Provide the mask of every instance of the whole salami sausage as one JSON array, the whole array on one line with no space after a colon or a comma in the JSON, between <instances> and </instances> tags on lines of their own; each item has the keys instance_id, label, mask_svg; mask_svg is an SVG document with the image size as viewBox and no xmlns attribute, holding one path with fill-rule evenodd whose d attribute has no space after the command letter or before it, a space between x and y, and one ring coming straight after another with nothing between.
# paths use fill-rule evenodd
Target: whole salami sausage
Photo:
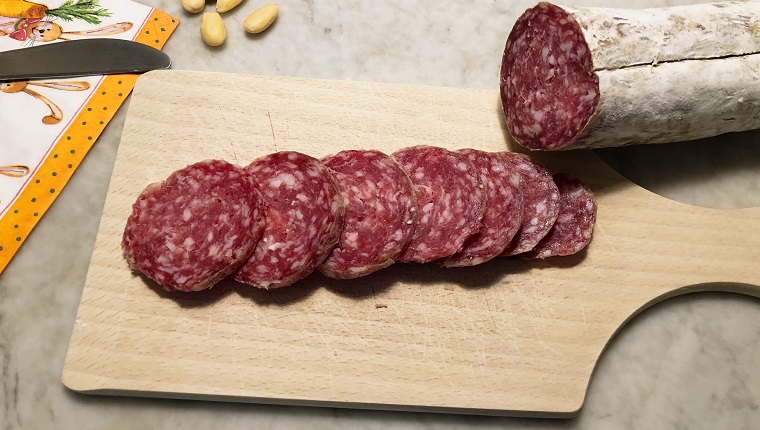
<instances>
[{"instance_id":1,"label":"whole salami sausage","mask_svg":"<svg viewBox=\"0 0 760 430\"><path fill-rule=\"evenodd\" d=\"M234 279L240 282L265 289L288 286L310 274L327 256L337 242L341 231L345 209L336 181L325 165L316 158L295 151L285 151L271 154L255 160L246 168L263 197L266 208L266 224L263 234L252 255L234 275Z\"/></svg>"},{"instance_id":2,"label":"whole salami sausage","mask_svg":"<svg viewBox=\"0 0 760 430\"><path fill-rule=\"evenodd\" d=\"M559 212L559 204L560 196L558 188L548 170L537 161L525 154L511 152L506 155L521 175L524 182L523 194L524 212L520 229L501 255L508 256L524 253L533 249L552 227L556 220Z\"/></svg>"},{"instance_id":3,"label":"whole salami sausage","mask_svg":"<svg viewBox=\"0 0 760 430\"><path fill-rule=\"evenodd\" d=\"M543 2L525 12L517 21L508 37L503 55L500 76L501 99L509 131L518 143L530 149L549 150L619 146L634 144L675 142L707 137L729 132L760 128L760 86L754 84L760 71L760 38L756 36L760 23L760 1L703 4L640 10L559 6Z\"/></svg>"},{"instance_id":4,"label":"whole salami sausage","mask_svg":"<svg viewBox=\"0 0 760 430\"><path fill-rule=\"evenodd\" d=\"M123 234L122 248L129 265L168 290L195 291L209 288L239 267L250 254L261 236L264 224L264 209L260 194L255 188L250 176L241 168L220 160L207 160L190 165L171 174L164 182L151 184L141 193L134 204Z\"/></svg>"},{"instance_id":5,"label":"whole salami sausage","mask_svg":"<svg viewBox=\"0 0 760 430\"><path fill-rule=\"evenodd\" d=\"M469 148L457 151L467 156L479 171L481 183L486 184L487 199L482 229L467 239L461 251L447 258L442 262L442 266L453 267L473 266L487 261L500 255L516 234L522 223L524 209L523 204L523 194L524 182L520 174L514 165L509 159L509 154L502 152L486 152Z\"/></svg>"},{"instance_id":6,"label":"whole salami sausage","mask_svg":"<svg viewBox=\"0 0 760 430\"><path fill-rule=\"evenodd\" d=\"M480 230L486 206L485 186L481 183L479 174L472 162L464 155L438 147L421 145L402 149L392 154L406 172L413 183L418 205L419 216L416 228L409 244L399 257L397 261L422 263L434 261L453 255L461 250L466 239Z\"/></svg>"},{"instance_id":7,"label":"whole salami sausage","mask_svg":"<svg viewBox=\"0 0 760 430\"><path fill-rule=\"evenodd\" d=\"M560 192L559 214L553 227L549 232L534 249L525 254L525 258L537 258L542 259L547 257L572 255L580 251L590 243L594 226L596 221L597 205L592 191L578 179L562 173L552 176Z\"/></svg>"},{"instance_id":8,"label":"whole salami sausage","mask_svg":"<svg viewBox=\"0 0 760 430\"><path fill-rule=\"evenodd\" d=\"M327 276L340 279L348 279L363 276L391 265L408 244L416 225L417 215L417 203L411 181L398 163L388 155L376 150L345 150L321 160L333 173L338 183L346 208L344 226L338 243L318 269Z\"/></svg>"}]
</instances>

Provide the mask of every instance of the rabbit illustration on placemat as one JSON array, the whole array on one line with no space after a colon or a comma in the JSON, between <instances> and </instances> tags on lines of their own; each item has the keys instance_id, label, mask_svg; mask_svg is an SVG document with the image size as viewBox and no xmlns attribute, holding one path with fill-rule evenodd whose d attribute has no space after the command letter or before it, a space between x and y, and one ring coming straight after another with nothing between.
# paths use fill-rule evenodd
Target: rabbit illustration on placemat
<instances>
[{"instance_id":1,"label":"rabbit illustration on placemat","mask_svg":"<svg viewBox=\"0 0 760 430\"><path fill-rule=\"evenodd\" d=\"M0 176L4 176L12 178L22 178L30 174L31 169L27 166L23 165L0 165Z\"/></svg>"},{"instance_id":2,"label":"rabbit illustration on placemat","mask_svg":"<svg viewBox=\"0 0 760 430\"><path fill-rule=\"evenodd\" d=\"M108 10L100 7L98 0L67 0L58 7L51 9L41 4L29 2L25 0L5 0L0 3L0 36L6 36L30 46L36 42L49 42L59 40L69 40L76 37L95 37L108 36L129 31L134 25L130 22L120 22L83 30L74 30L66 31L63 24L56 23L57 20L70 22L74 20L81 20L92 25L101 24L101 19L112 15Z\"/></svg>"},{"instance_id":3,"label":"rabbit illustration on placemat","mask_svg":"<svg viewBox=\"0 0 760 430\"><path fill-rule=\"evenodd\" d=\"M127 32L133 28L133 22L120 22L102 25L102 19L112 15L110 11L99 4L99 0L65 0L55 6L23 0L1 0L0 5L0 35L18 41L24 46L30 46L40 42L67 41L75 38L104 37ZM63 118L63 113L60 107L44 95L30 87L35 86L64 91L85 91L90 89L90 84L84 81L58 82L38 82L16 81L14 82L0 82L0 92L8 94L25 93L39 100L49 108L50 114L43 117L42 122L47 125L59 124ZM70 26L78 25L79 29L73 30Z\"/></svg>"},{"instance_id":4,"label":"rabbit illustration on placemat","mask_svg":"<svg viewBox=\"0 0 760 430\"><path fill-rule=\"evenodd\" d=\"M69 79L59 78L48 79L0 80L0 197L0 274L68 182L115 113L129 96L137 78L135 73ZM0 52L28 48L42 44L53 45L79 39L114 38L129 40L161 49L179 23L179 19L134 0L0 0ZM61 61L53 58L52 53L49 61ZM83 55L97 55L85 51Z\"/></svg>"},{"instance_id":5,"label":"rabbit illustration on placemat","mask_svg":"<svg viewBox=\"0 0 760 430\"><path fill-rule=\"evenodd\" d=\"M63 117L63 112L56 104L49 99L38 92L29 88L29 86L35 86L55 89L65 91L87 91L90 87L90 83L83 81L49 82L19 81L9 82L0 83L0 92L8 94L19 93L25 93L43 102L50 110L50 115L42 117L42 122L47 125L52 125L60 123Z\"/></svg>"}]
</instances>

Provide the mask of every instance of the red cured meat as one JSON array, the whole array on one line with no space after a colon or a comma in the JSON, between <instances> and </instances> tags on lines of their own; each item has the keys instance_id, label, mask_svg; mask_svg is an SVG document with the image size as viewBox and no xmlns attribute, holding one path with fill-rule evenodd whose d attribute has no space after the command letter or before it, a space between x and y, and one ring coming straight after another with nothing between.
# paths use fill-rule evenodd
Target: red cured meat
<instances>
[{"instance_id":1,"label":"red cured meat","mask_svg":"<svg viewBox=\"0 0 760 430\"><path fill-rule=\"evenodd\" d=\"M408 243L416 226L417 214L416 200L411 181L398 163L389 156L379 151L346 150L321 160L333 173L338 183L346 208L344 226L338 243L318 269L330 278L348 279L363 276L391 265Z\"/></svg>"},{"instance_id":2,"label":"red cured meat","mask_svg":"<svg viewBox=\"0 0 760 430\"><path fill-rule=\"evenodd\" d=\"M325 165L316 158L293 151L285 151L271 154L253 161L246 169L250 173L266 204L266 225L262 237L250 258L234 275L236 281L262 288L274 288L287 286L309 275L326 257L338 240L341 231L345 209L336 181Z\"/></svg>"},{"instance_id":3,"label":"red cured meat","mask_svg":"<svg viewBox=\"0 0 760 430\"><path fill-rule=\"evenodd\" d=\"M487 198L486 209L483 221L483 227L476 233L467 239L462 250L456 254L444 260L442 264L449 267L470 266L480 264L500 255L510 242L521 226L523 217L523 193L524 181L507 154L502 152L490 153L473 149L464 149L457 152L466 155L479 171L481 183L486 184Z\"/></svg>"},{"instance_id":4,"label":"red cured meat","mask_svg":"<svg viewBox=\"0 0 760 430\"><path fill-rule=\"evenodd\" d=\"M250 177L243 169L221 160L207 160L188 166L173 173L163 182L148 185L134 203L123 234L122 247L129 265L168 290L191 291L209 288L239 267L251 253L262 233L264 222L264 210L261 198Z\"/></svg>"},{"instance_id":5,"label":"red cured meat","mask_svg":"<svg viewBox=\"0 0 760 430\"><path fill-rule=\"evenodd\" d=\"M402 149L391 155L401 164L413 183L418 205L419 216L416 229L408 246L400 256L398 261L423 263L438 260L452 255L461 250L466 239L481 229L486 205L485 186L480 182L478 171L466 156L441 148L422 145Z\"/></svg>"},{"instance_id":6,"label":"red cured meat","mask_svg":"<svg viewBox=\"0 0 760 430\"><path fill-rule=\"evenodd\" d=\"M526 11L516 22L507 40L500 71L500 86L502 103L508 129L516 141L527 148L547 150L559 149L567 145L582 132L596 110L600 99L599 78L594 72L591 53L579 25L572 15L559 7L546 3L541 3L535 7Z\"/></svg>"},{"instance_id":7,"label":"red cured meat","mask_svg":"<svg viewBox=\"0 0 760 430\"><path fill-rule=\"evenodd\" d=\"M533 250L526 254L525 258L537 258L541 259L553 256L563 256L575 254L583 249L590 243L594 226L596 221L597 205L592 191L578 179L565 174L555 174L554 179L560 192L559 214L555 223L550 231Z\"/></svg>"},{"instance_id":8,"label":"red cured meat","mask_svg":"<svg viewBox=\"0 0 760 430\"><path fill-rule=\"evenodd\" d=\"M510 152L506 154L522 176L524 183L524 215L520 229L502 255L507 256L523 253L532 250L552 227L558 216L560 195L557 186L554 182L550 173L539 162L524 154Z\"/></svg>"}]
</instances>

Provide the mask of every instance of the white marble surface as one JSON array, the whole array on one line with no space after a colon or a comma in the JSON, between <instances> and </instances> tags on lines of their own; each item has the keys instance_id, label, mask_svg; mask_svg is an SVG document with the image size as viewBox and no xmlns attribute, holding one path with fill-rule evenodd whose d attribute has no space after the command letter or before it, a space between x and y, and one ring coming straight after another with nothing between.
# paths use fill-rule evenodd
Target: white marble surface
<instances>
[{"instance_id":1,"label":"white marble surface","mask_svg":"<svg viewBox=\"0 0 760 430\"><path fill-rule=\"evenodd\" d=\"M126 112L122 108L61 195L0 279L0 429L259 428L276 429L405 429L452 428L581 429L642 428L739 429L757 428L760 422L760 299L730 294L705 293L668 300L640 314L617 335L603 355L588 390L587 402L577 418L564 420L483 417L92 396L73 393L62 386L60 376ZM244 34L241 23L247 13L264 2L246 0L239 9L225 16L229 37L227 44L217 50L204 46L198 34L199 16L185 14L178 0L142 0L183 20L165 49L173 58L175 68L448 86L495 88L503 43L518 13L534 3L529 1L455 0L393 0L373 2L354 0L282 0L280 18L271 30L257 37ZM657 193L688 203L716 207L760 206L760 132L750 132L700 142L602 151L602 155L627 176ZM637 1L637 7L694 3L694 1ZM625 6L628 1L578 1L585 5Z\"/></svg>"}]
</instances>

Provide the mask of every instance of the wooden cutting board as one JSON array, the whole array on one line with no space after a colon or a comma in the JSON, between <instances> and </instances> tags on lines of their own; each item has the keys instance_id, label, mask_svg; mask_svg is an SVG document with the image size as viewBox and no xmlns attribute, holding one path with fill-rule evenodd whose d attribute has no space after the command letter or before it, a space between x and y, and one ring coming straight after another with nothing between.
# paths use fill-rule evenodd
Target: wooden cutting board
<instances>
[{"instance_id":1,"label":"wooden cutting board","mask_svg":"<svg viewBox=\"0 0 760 430\"><path fill-rule=\"evenodd\" d=\"M657 196L625 180L587 150L536 155L552 172L563 171L579 176L594 189L600 205L592 245L579 255L542 261L524 261L501 258L473 268L445 269L432 265L398 264L361 279L338 281L316 274L288 288L264 292L229 281L198 294L170 294L130 273L120 250L121 235L135 197L147 184L164 179L173 170L206 158L222 158L244 165L259 156L280 150L297 150L319 157L349 148L375 148L390 152L406 146L428 144L454 149L472 147L496 152L510 146L496 90L459 89L162 70L141 76L134 90L64 369L63 382L70 389L88 393L186 398L268 403L483 414L569 416L580 410L596 361L613 335L640 310L671 296L705 289L760 294L760 233L760 209L723 210L692 207Z\"/></svg>"}]
</instances>

